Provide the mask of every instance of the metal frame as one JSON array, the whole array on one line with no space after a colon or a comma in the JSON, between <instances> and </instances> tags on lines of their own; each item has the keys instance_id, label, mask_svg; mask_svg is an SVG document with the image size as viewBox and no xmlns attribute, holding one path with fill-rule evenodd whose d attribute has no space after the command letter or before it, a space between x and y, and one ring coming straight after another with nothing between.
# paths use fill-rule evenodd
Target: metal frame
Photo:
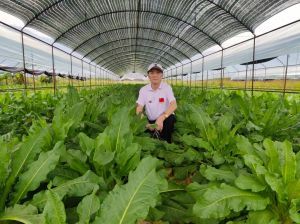
<instances>
[{"instance_id":1,"label":"metal frame","mask_svg":"<svg viewBox=\"0 0 300 224\"><path fill-rule=\"evenodd\" d=\"M181 54L188 59L189 59L189 56L188 56L177 48L164 42L153 39L147 38L121 38L123 39L119 39L112 41L111 41L99 46L85 54L83 57L84 58L88 57L88 55L89 55L95 51L96 51L102 48L103 47L107 46L112 45L115 43L116 43L127 40L143 40L150 41L162 44L171 48L175 50Z\"/></svg>"},{"instance_id":2,"label":"metal frame","mask_svg":"<svg viewBox=\"0 0 300 224\"><path fill-rule=\"evenodd\" d=\"M116 64L114 60L110 60L105 64L103 64L103 67L108 69L111 68L117 67L123 64L121 63L125 61L127 63L132 61L134 59L132 58L128 58L126 57L119 60L119 64ZM136 58L137 61L145 62L142 64L140 65L149 64L153 62L153 60L151 58L147 57L145 58ZM164 65L163 62L162 64ZM112 66L109 65L114 65ZM138 53L140 53L139 51Z\"/></svg>"},{"instance_id":3,"label":"metal frame","mask_svg":"<svg viewBox=\"0 0 300 224\"><path fill-rule=\"evenodd\" d=\"M139 45L135 44L133 45L125 45L118 47L114 48L103 53L102 53L95 58L94 58L90 61L94 62L97 61L97 65L98 64L101 64L102 61L105 61L106 57L103 58L104 60L99 61L96 60L102 57L102 56L107 54L110 58L112 56L108 54L110 53L110 52L119 54L118 50L120 49L125 50L123 49L128 48L135 47L135 51L133 52L137 51L137 47L147 48L157 50L162 50L159 48L153 47L145 45ZM176 61L180 63L181 61L180 59L174 56L169 53L167 53L171 58L175 59L175 62L168 60L170 59L164 58L164 59L171 63L176 63ZM150 52L145 52L148 53L152 53ZM123 52L125 51L120 51ZM114 58L113 56L112 58Z\"/></svg>"},{"instance_id":4,"label":"metal frame","mask_svg":"<svg viewBox=\"0 0 300 224\"><path fill-rule=\"evenodd\" d=\"M72 53L66 52L54 46L54 45L58 40L82 25L86 24L95 19L97 19L107 15L112 15L122 13L137 13L137 21L136 26L131 28L136 29L135 38L123 38L122 40L128 39L135 40L135 45L127 45L111 49L107 52L111 52L126 47L135 47L134 56L128 59L120 59L118 65L110 64L115 60L122 57L114 57L110 60L106 61L107 57L97 63L103 62L109 68L116 69L121 72L123 68L126 68L126 63L133 60L134 62L134 70L136 70L136 65L141 66L146 65L147 61L154 60L155 57L143 57L137 49L139 47L145 47L148 49L154 49L158 51L162 51L162 49L137 44L139 40L147 40L146 38L139 38L139 30L142 29L154 30L169 35L182 43L187 44L191 49L195 50L202 55L202 89L204 89L203 77L204 75L204 58L209 55L203 56L199 48L190 43L183 38L181 38L179 32L177 35L169 33L165 31L147 27L141 27L139 23L141 14L153 14L158 15L171 21L175 20L176 22L181 23L180 27L191 27L197 31L191 37L193 38L199 34L209 39L211 43L216 44L221 47L222 54L221 59L221 80L220 87L223 88L224 74L223 64L224 50L225 50L236 45L234 45L227 48L222 48L221 43L219 38L214 36L192 23L188 19L183 19L179 16L161 12L148 10L142 10L141 1L138 0L137 9L123 10L118 10L102 14L87 18L87 8L85 14L85 19L70 27L59 35L52 44L50 44L24 32L24 29L30 26L34 21L39 20L41 16L54 7L67 0L58 0L58 1L48 6L32 17L21 30L21 31L0 21L0 23L5 25L21 33L22 43L22 50L24 74L25 83L24 85L25 91L28 87L27 84L25 56L24 41L24 34L39 41L51 47L52 59L53 88L55 94L56 88L56 81L54 57L54 48L65 53L70 55L71 63L71 74L73 73L72 69L72 57L76 58L82 62L82 77L83 75L83 59L95 51L103 47L112 45L120 40L116 40L108 42L90 51L81 59L71 54L83 47L95 38L107 33L124 29L128 29L131 27L122 27L103 32L89 38L75 47ZM240 30L246 30L252 33L254 37L245 41L253 40L253 55L251 89L252 95L255 90L254 83L255 64L254 64L256 53L256 39L260 36L262 36L274 31L298 22L299 20L282 26L261 35L255 36L253 32L253 25L249 21L245 22L234 14L228 9L210 0L197 1L197 3L194 10L203 3L208 3L214 5L218 10L222 11L222 15L227 15L243 28ZM192 73L192 61L189 56L175 46L158 40L153 40L149 38L148 41L151 41L159 43L169 47L170 49L162 52L162 54L150 52L144 54L156 55L165 60L164 67L173 64L177 61L181 64L183 74L183 66L187 64L180 63L181 59L168 52L171 48L191 61L191 75ZM285 69L283 93L285 94L286 90L286 84L288 65L289 56L287 56L287 64ZM91 63L104 55L105 54L100 54L89 63L90 75L91 78ZM20 2L19 5L30 11L31 9ZM124 52L119 55L123 57L127 55L130 55L129 52ZM42 22L55 29L56 28L50 25L47 21L43 20ZM176 66L176 84L178 74L177 69L180 66ZM247 88L247 78L245 81L245 90L249 90ZM172 73L174 69L171 69L171 83L173 80ZM106 77L109 73L100 68L105 73ZM97 66L95 66L95 75L97 72ZM169 59L169 57L176 59L174 61ZM248 71L248 66L247 64L246 75ZM166 53L168 57L163 57ZM118 67L122 67L122 69L118 69ZM88 5L87 1L85 7Z\"/></svg>"},{"instance_id":5,"label":"metal frame","mask_svg":"<svg viewBox=\"0 0 300 224\"><path fill-rule=\"evenodd\" d=\"M103 17L109 15L115 14L124 13L136 12L137 14L142 13L148 13L162 16L166 17L171 18L179 22L185 23L186 25L191 27L198 31L200 33L201 33L211 40L214 44L220 45L220 42L219 42L211 36L204 31L195 26L194 25L175 16L163 13L153 11L143 10L119 10L121 11L116 11L105 13L91 17L76 24L69 28L58 36L59 37L55 38L54 43L55 43L58 41L68 33L72 30L77 28L81 25L90 21L97 18Z\"/></svg>"}]
</instances>

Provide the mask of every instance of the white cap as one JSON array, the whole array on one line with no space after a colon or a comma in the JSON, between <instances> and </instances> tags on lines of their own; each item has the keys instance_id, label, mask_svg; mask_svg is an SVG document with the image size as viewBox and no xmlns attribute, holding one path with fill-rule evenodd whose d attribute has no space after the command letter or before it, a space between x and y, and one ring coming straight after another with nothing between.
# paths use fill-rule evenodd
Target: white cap
<instances>
[{"instance_id":1,"label":"white cap","mask_svg":"<svg viewBox=\"0 0 300 224\"><path fill-rule=\"evenodd\" d=\"M151 72L150 71L150 70L155 69L157 69L161 71L162 72L163 72L163 68L160 64L156 63L152 63L148 68L147 73Z\"/></svg>"}]
</instances>

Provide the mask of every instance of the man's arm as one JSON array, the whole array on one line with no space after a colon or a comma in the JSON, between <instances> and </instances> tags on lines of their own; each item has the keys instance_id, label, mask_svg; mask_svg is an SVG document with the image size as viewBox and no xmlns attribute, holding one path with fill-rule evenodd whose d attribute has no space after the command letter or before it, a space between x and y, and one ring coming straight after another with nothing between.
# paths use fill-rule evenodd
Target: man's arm
<instances>
[{"instance_id":1,"label":"man's arm","mask_svg":"<svg viewBox=\"0 0 300 224\"><path fill-rule=\"evenodd\" d=\"M139 104L137 104L136 111L137 116L138 115L142 113L143 113L143 108L145 107Z\"/></svg>"},{"instance_id":2,"label":"man's arm","mask_svg":"<svg viewBox=\"0 0 300 224\"><path fill-rule=\"evenodd\" d=\"M161 131L163 128L163 124L164 120L168 118L177 108L177 105L176 100L172 100L174 101L171 101L169 106L165 112L159 117L158 118L156 121L157 126L157 130Z\"/></svg>"},{"instance_id":3,"label":"man's arm","mask_svg":"<svg viewBox=\"0 0 300 224\"><path fill-rule=\"evenodd\" d=\"M169 106L162 116L166 117L165 118L169 116L177 109L177 105L176 100L173 100L172 103L171 101Z\"/></svg>"}]
</instances>

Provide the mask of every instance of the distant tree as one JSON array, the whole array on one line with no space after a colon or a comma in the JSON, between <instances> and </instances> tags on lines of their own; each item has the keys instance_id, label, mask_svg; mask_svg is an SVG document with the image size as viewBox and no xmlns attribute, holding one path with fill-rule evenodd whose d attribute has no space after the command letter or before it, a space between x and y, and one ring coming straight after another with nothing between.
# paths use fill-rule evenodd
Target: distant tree
<instances>
[{"instance_id":1,"label":"distant tree","mask_svg":"<svg viewBox=\"0 0 300 224\"><path fill-rule=\"evenodd\" d=\"M40 80L41 83L52 83L52 76L49 76L41 75Z\"/></svg>"},{"instance_id":2,"label":"distant tree","mask_svg":"<svg viewBox=\"0 0 300 224\"><path fill-rule=\"evenodd\" d=\"M13 76L15 77L14 82L14 83L19 84L24 84L25 82L24 75L21 73L17 73Z\"/></svg>"},{"instance_id":3,"label":"distant tree","mask_svg":"<svg viewBox=\"0 0 300 224\"><path fill-rule=\"evenodd\" d=\"M4 79L5 80L5 84L8 85L8 79L13 76L10 74L12 73L6 72L2 74L1 73L0 78L1 83Z\"/></svg>"}]
</instances>

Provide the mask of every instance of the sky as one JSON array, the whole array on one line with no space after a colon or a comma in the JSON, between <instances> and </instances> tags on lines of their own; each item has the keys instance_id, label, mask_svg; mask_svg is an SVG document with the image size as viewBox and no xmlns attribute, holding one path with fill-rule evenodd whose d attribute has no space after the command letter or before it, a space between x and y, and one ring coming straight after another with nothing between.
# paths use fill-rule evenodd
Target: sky
<instances>
[{"instance_id":1,"label":"sky","mask_svg":"<svg viewBox=\"0 0 300 224\"><path fill-rule=\"evenodd\" d=\"M255 35L259 35L284 25L300 19L300 4L297 4L279 13L268 20L255 29ZM24 22L17 18L0 10L0 20L18 29L20 29L24 26ZM224 42L221 46L225 48L235 44L251 38L253 35L249 32L245 32L247 33L242 33ZM24 31L35 36L44 41L51 44L54 40L50 37L38 31L31 28L25 28ZM222 49L218 45L213 47L203 52L204 56ZM59 44L53 45L69 53L73 51L65 46ZM74 51L73 55L81 58L83 56ZM201 58L201 55L195 55L192 60L196 59Z\"/></svg>"}]
</instances>

